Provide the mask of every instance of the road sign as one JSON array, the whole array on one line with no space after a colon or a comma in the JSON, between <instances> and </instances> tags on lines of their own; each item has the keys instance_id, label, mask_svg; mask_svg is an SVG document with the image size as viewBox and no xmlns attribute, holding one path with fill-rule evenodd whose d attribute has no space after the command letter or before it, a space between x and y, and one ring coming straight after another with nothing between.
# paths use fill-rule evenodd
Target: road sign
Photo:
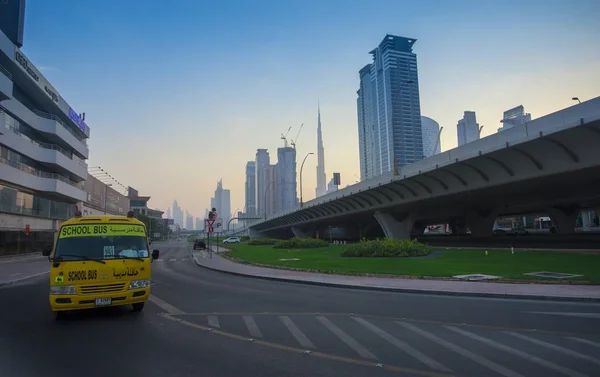
<instances>
[{"instance_id":1,"label":"road sign","mask_svg":"<svg viewBox=\"0 0 600 377\"><path fill-rule=\"evenodd\" d=\"M27 224L26 223L25 230L26 235L29 235L30 230L30 226L31 225Z\"/></svg>"},{"instance_id":2,"label":"road sign","mask_svg":"<svg viewBox=\"0 0 600 377\"><path fill-rule=\"evenodd\" d=\"M213 225L215 233L216 232L224 232L224 223L223 218L217 218Z\"/></svg>"},{"instance_id":3,"label":"road sign","mask_svg":"<svg viewBox=\"0 0 600 377\"><path fill-rule=\"evenodd\" d=\"M205 227L212 227L215 221L215 219L205 219Z\"/></svg>"},{"instance_id":4,"label":"road sign","mask_svg":"<svg viewBox=\"0 0 600 377\"><path fill-rule=\"evenodd\" d=\"M213 233L214 232L214 228L211 226L209 226L208 231L209 233Z\"/></svg>"}]
</instances>

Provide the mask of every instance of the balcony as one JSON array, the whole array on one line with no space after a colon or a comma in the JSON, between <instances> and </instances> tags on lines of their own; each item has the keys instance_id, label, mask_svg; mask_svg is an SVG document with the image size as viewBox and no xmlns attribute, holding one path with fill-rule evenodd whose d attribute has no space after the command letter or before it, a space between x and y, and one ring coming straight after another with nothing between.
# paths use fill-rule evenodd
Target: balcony
<instances>
[{"instance_id":1,"label":"balcony","mask_svg":"<svg viewBox=\"0 0 600 377\"><path fill-rule=\"evenodd\" d=\"M28 125L36 130L45 134L47 138L58 143L65 143L72 147L76 152L85 158L89 156L89 151L86 139L77 134L75 131L68 126L58 117L52 114L48 114L37 110L28 108L18 101L13 99L0 102L2 107L8 112L13 114Z\"/></svg>"},{"instance_id":2,"label":"balcony","mask_svg":"<svg viewBox=\"0 0 600 377\"><path fill-rule=\"evenodd\" d=\"M6 114L2 114L0 109L0 123L4 123L4 129L8 132L1 132L0 140L3 144L12 149L17 151L26 156L41 163L54 165L84 180L87 178L87 164L80 158L57 145L33 140L19 131L18 129L11 125L3 119L2 115L9 116Z\"/></svg>"},{"instance_id":3,"label":"balcony","mask_svg":"<svg viewBox=\"0 0 600 377\"><path fill-rule=\"evenodd\" d=\"M63 197L64 201L75 202L85 201L87 196L81 187L81 184L72 181L65 177L55 173L43 172L26 165L0 157L0 176L4 180L35 191L48 193Z\"/></svg>"}]
</instances>

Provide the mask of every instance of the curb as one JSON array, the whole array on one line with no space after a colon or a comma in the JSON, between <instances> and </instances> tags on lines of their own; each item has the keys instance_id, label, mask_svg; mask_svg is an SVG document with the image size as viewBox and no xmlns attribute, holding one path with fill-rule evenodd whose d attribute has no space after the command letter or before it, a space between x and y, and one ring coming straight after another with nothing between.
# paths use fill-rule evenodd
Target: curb
<instances>
[{"instance_id":1,"label":"curb","mask_svg":"<svg viewBox=\"0 0 600 377\"><path fill-rule=\"evenodd\" d=\"M586 302L591 303L600 302L600 298L588 297L543 296L510 294L491 293L446 291L428 290L422 290L407 288L394 288L351 285L314 281L300 280L285 278L262 276L230 271L216 268L201 264L196 258L192 251L192 257L195 263L200 267L213 271L243 277L272 281L287 282L287 283L340 288L370 291L377 291L429 295L455 296L464 297L475 297L505 299L536 300L541 301L580 302Z\"/></svg>"},{"instance_id":2,"label":"curb","mask_svg":"<svg viewBox=\"0 0 600 377\"><path fill-rule=\"evenodd\" d=\"M49 273L49 270L45 272L36 274L17 279L12 281L6 282L0 282L0 289L9 286L26 281L27 280L35 278Z\"/></svg>"}]
</instances>

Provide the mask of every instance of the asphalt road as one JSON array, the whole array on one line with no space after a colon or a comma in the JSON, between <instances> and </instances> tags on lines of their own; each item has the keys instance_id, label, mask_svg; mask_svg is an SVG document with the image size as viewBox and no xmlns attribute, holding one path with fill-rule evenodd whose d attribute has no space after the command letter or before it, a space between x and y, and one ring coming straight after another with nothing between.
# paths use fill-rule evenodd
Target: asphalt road
<instances>
[{"instance_id":1,"label":"asphalt road","mask_svg":"<svg viewBox=\"0 0 600 377\"><path fill-rule=\"evenodd\" d=\"M474 298L364 291L275 282L229 275L203 269L193 263L187 243L154 244L161 249L161 258L153 266L153 297L142 313L133 313L127 308L110 308L74 313L65 320L56 322L47 302L48 281L45 276L0 288L0 377L120 376L409 376L598 376L600 368L600 304Z\"/></svg>"}]
</instances>

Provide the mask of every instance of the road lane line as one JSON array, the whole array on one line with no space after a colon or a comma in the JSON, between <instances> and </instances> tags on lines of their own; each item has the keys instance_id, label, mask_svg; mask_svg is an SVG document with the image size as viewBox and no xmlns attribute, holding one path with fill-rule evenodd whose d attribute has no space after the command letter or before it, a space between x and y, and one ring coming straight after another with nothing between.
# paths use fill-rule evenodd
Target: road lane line
<instances>
[{"instance_id":1,"label":"road lane line","mask_svg":"<svg viewBox=\"0 0 600 377\"><path fill-rule=\"evenodd\" d=\"M8 276L10 277L12 277L24 274L22 272L20 273L15 273Z\"/></svg>"},{"instance_id":2,"label":"road lane line","mask_svg":"<svg viewBox=\"0 0 600 377\"><path fill-rule=\"evenodd\" d=\"M397 324L434 342L461 355L486 367L497 373L507 377L524 377L524 376L503 366L482 357L454 344L440 338L409 323L405 322L396 321Z\"/></svg>"},{"instance_id":3,"label":"road lane line","mask_svg":"<svg viewBox=\"0 0 600 377\"><path fill-rule=\"evenodd\" d=\"M172 258L168 260L170 261L168 262L176 262L176 258Z\"/></svg>"},{"instance_id":4,"label":"road lane line","mask_svg":"<svg viewBox=\"0 0 600 377\"><path fill-rule=\"evenodd\" d=\"M184 257L183 259L182 257L182 262L186 262L190 259Z\"/></svg>"},{"instance_id":5,"label":"road lane line","mask_svg":"<svg viewBox=\"0 0 600 377\"><path fill-rule=\"evenodd\" d=\"M208 321L209 326L213 327L220 328L219 321L218 322L218 317L214 315L209 315L208 317L207 315Z\"/></svg>"},{"instance_id":6,"label":"road lane line","mask_svg":"<svg viewBox=\"0 0 600 377\"><path fill-rule=\"evenodd\" d=\"M574 337L568 337L566 338L577 342L595 347L600 348L600 343L598 343L585 339Z\"/></svg>"},{"instance_id":7,"label":"road lane line","mask_svg":"<svg viewBox=\"0 0 600 377\"><path fill-rule=\"evenodd\" d=\"M315 345L310 341L307 337L295 324L288 316L278 316L282 322L301 346L307 348L316 349Z\"/></svg>"},{"instance_id":8,"label":"road lane line","mask_svg":"<svg viewBox=\"0 0 600 377\"><path fill-rule=\"evenodd\" d=\"M450 330L474 340L481 342L491 347L493 347L522 358L528 361L533 362L571 377L587 377L585 375L573 370L556 364L541 358L531 355L527 353L507 346L497 342L475 334L458 328L453 326L443 326Z\"/></svg>"},{"instance_id":9,"label":"road lane line","mask_svg":"<svg viewBox=\"0 0 600 377\"><path fill-rule=\"evenodd\" d=\"M325 317L321 316L316 316L316 318L336 336L350 347L362 357L369 359L378 360L377 357L338 327L335 325Z\"/></svg>"},{"instance_id":10,"label":"road lane line","mask_svg":"<svg viewBox=\"0 0 600 377\"><path fill-rule=\"evenodd\" d=\"M184 314L184 312L170 304L162 300L154 295L150 295L148 299L148 300L167 312L168 313L174 315L180 315Z\"/></svg>"},{"instance_id":11,"label":"road lane line","mask_svg":"<svg viewBox=\"0 0 600 377\"><path fill-rule=\"evenodd\" d=\"M600 360L571 350L566 348L549 343L526 336L518 333L512 332L505 332L520 339L530 342L534 344L554 350L576 358L582 359L597 365L600 365Z\"/></svg>"},{"instance_id":12,"label":"road lane line","mask_svg":"<svg viewBox=\"0 0 600 377\"><path fill-rule=\"evenodd\" d=\"M243 319L249 332L251 336L258 338L262 338L263 336L255 321L253 317L249 315L245 315L244 314Z\"/></svg>"},{"instance_id":13,"label":"road lane line","mask_svg":"<svg viewBox=\"0 0 600 377\"><path fill-rule=\"evenodd\" d=\"M391 344L433 369L446 372L451 372L451 370L419 351L415 349L406 343L399 340L393 336L369 322L362 318L358 317L350 317L354 320L379 336Z\"/></svg>"}]
</instances>

